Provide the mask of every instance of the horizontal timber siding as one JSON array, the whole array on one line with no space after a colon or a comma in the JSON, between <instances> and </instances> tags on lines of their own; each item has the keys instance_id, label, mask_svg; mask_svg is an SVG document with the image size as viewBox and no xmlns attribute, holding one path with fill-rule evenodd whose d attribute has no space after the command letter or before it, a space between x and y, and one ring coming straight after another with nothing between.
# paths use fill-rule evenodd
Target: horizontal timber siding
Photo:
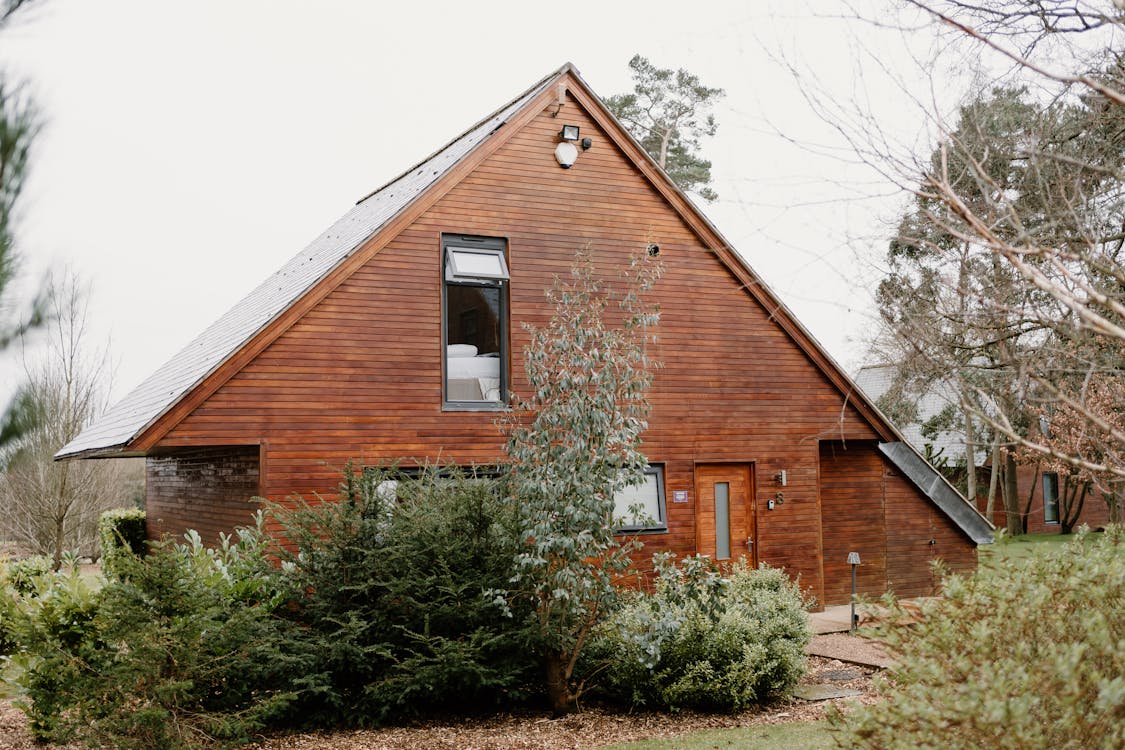
<instances>
[{"instance_id":1,"label":"horizontal timber siding","mask_svg":"<svg viewBox=\"0 0 1125 750\"><path fill-rule=\"evenodd\" d=\"M847 603L851 595L851 566L846 562L850 552L858 552L861 562L856 571L857 591L860 595L877 596L886 590L887 564L887 520L885 516L883 479L883 460L873 441L825 441L820 444L820 486L822 518L824 594L823 604L828 605Z\"/></svg>"},{"instance_id":2,"label":"horizontal timber siding","mask_svg":"<svg viewBox=\"0 0 1125 750\"><path fill-rule=\"evenodd\" d=\"M440 238L443 232L504 237L509 246L512 389L526 393L521 354L528 337L521 324L543 325L550 316L543 295L555 277L569 273L576 251L588 246L602 275L610 279L650 242L659 244L666 273L653 290L662 310L652 357L662 363L649 398L654 408L642 448L651 460L665 465L669 533L645 535L646 553L695 551L695 464L725 462L754 463L757 473L755 507L761 508L783 488L785 501L759 514L758 559L800 576L813 595L821 596L818 446L821 439L875 440L878 434L798 346L572 99L558 120L545 110L477 167L164 436L160 447L262 442L270 467L262 489L271 500L335 492L339 469L351 458L367 463L386 461L496 462L504 445L494 412L442 411ZM560 169L553 155L561 122L578 125L594 143L568 171ZM771 477L785 469L788 483L781 489ZM687 502L673 503L675 490L687 491Z\"/></svg>"}]
</instances>

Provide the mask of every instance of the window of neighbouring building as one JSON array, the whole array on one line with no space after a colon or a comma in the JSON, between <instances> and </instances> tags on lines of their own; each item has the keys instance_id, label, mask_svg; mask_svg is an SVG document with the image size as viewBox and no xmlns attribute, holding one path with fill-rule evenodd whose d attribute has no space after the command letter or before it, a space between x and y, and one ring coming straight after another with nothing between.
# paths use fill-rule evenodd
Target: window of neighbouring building
<instances>
[{"instance_id":1,"label":"window of neighbouring building","mask_svg":"<svg viewBox=\"0 0 1125 750\"><path fill-rule=\"evenodd\" d=\"M1042 485L1044 504L1044 519L1046 523L1051 524L1059 523L1059 478L1057 473L1051 472L1047 472L1042 475Z\"/></svg>"}]
</instances>

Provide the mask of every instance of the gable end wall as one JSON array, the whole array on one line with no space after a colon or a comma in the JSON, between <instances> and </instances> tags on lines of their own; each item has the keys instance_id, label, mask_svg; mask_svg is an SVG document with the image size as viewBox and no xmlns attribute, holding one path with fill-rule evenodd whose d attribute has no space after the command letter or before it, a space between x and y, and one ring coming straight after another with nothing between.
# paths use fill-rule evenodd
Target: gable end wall
<instances>
[{"instance_id":1,"label":"gable end wall","mask_svg":"<svg viewBox=\"0 0 1125 750\"><path fill-rule=\"evenodd\" d=\"M651 461L665 465L669 533L646 536L647 552L667 549L684 555L695 550L694 465L701 462L752 462L758 479L751 509L757 520L760 560L798 574L816 595L822 593L817 445L823 439L876 440L878 434L684 222L584 111L571 100L557 120L545 109L164 436L160 448L258 442L268 445L269 471L261 490L272 500L335 491L339 470L349 458L368 463L393 460L468 463L497 461L504 445L492 412L446 412L441 409L441 233L459 233L507 238L511 276L511 369L515 391L526 390L520 352L528 339L521 323L543 324L549 318L543 295L555 276L568 274L577 249L589 245L598 266L609 278L650 241L660 245L666 272L654 291L663 311L652 356L661 363L650 398L654 409L643 447ZM593 144L570 170L561 170L552 155L562 123L577 124ZM766 503L780 489L771 478L782 469L788 474L784 503L769 511ZM686 503L673 503L674 490L688 491Z\"/></svg>"}]
</instances>

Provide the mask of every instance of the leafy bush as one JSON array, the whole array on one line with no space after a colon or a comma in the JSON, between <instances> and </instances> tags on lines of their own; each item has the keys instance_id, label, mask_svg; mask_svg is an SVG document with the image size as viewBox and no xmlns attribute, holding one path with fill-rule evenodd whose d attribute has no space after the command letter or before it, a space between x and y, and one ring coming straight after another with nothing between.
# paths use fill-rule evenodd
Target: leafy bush
<instances>
[{"instance_id":1,"label":"leafy bush","mask_svg":"<svg viewBox=\"0 0 1125 750\"><path fill-rule=\"evenodd\" d=\"M4 584L12 588L15 593L22 596L35 595L49 584L52 580L52 562L50 558L42 555L38 555L18 560L13 560L7 563L4 573Z\"/></svg>"},{"instance_id":2,"label":"leafy bush","mask_svg":"<svg viewBox=\"0 0 1125 750\"><path fill-rule=\"evenodd\" d=\"M516 553L510 508L492 480L478 479L456 470L427 470L414 478L387 470L347 471L342 491L345 501L306 505L278 516L296 550L283 555L295 604L288 614L306 630L315 644L316 664L298 683L305 690L300 714L308 724L372 725L401 719L426 712L505 705L522 698L536 664L526 645L526 610L512 612L510 617L484 592L507 587Z\"/></svg>"},{"instance_id":3,"label":"leafy bush","mask_svg":"<svg viewBox=\"0 0 1125 750\"><path fill-rule=\"evenodd\" d=\"M1013 748L1125 748L1125 544L1125 534L1119 527L1093 537L1084 535L1058 549L1042 549L1026 559L1009 561L1004 567L982 566L973 576L946 578L943 599L925 605L920 622L914 628L885 627L880 635L898 656L898 664L878 687L885 700L833 717L833 723L844 731L844 746L867 748ZM891 621L904 612L890 599Z\"/></svg>"},{"instance_id":4,"label":"leafy bush","mask_svg":"<svg viewBox=\"0 0 1125 750\"><path fill-rule=\"evenodd\" d=\"M86 606L93 596L93 588L79 575L76 564L73 560L60 571L52 571L52 560L45 556L35 556L6 563L0 572L0 656L12 656L24 649L29 635L29 623L40 618L46 623L54 622L55 627L80 630L87 619Z\"/></svg>"},{"instance_id":5,"label":"leafy bush","mask_svg":"<svg viewBox=\"0 0 1125 750\"><path fill-rule=\"evenodd\" d=\"M98 523L98 533L100 544L102 569L108 575L117 575L124 558L144 556L146 549L147 529L145 511L135 508L118 508L104 512L100 517Z\"/></svg>"},{"instance_id":6,"label":"leafy bush","mask_svg":"<svg viewBox=\"0 0 1125 750\"><path fill-rule=\"evenodd\" d=\"M653 593L639 593L602 632L593 652L608 664L603 688L610 697L639 707L733 711L782 696L793 688L805 670L805 650L810 638L803 599L797 586L779 569L751 569L743 561L724 570L704 556L685 557L677 567L671 555L655 556L657 576Z\"/></svg>"},{"instance_id":7,"label":"leafy bush","mask_svg":"<svg viewBox=\"0 0 1125 750\"><path fill-rule=\"evenodd\" d=\"M212 741L246 741L251 733L282 716L293 699L292 676L306 669L308 653L302 637L284 620L271 616L283 600L276 590L277 572L265 556L265 540L259 527L239 530L237 539L225 539L217 549L205 549L193 531L186 544L165 545L146 558L121 557L121 577L108 582L96 597L83 598L59 584L41 597L45 602L30 622L24 673L20 680L31 702L25 708L37 738L59 742L75 740L91 745L127 748L167 748L196 747Z\"/></svg>"}]
</instances>

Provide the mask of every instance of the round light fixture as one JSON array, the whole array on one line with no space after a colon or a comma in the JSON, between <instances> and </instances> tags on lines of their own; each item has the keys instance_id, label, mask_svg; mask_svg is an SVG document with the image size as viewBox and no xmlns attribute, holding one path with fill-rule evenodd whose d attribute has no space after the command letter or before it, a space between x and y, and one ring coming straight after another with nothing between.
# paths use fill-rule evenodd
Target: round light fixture
<instances>
[{"instance_id":1,"label":"round light fixture","mask_svg":"<svg viewBox=\"0 0 1125 750\"><path fill-rule=\"evenodd\" d=\"M555 150L555 156L560 166L566 169L571 167L576 161L578 154L578 150L574 144L570 142L565 141L559 143Z\"/></svg>"}]
</instances>

